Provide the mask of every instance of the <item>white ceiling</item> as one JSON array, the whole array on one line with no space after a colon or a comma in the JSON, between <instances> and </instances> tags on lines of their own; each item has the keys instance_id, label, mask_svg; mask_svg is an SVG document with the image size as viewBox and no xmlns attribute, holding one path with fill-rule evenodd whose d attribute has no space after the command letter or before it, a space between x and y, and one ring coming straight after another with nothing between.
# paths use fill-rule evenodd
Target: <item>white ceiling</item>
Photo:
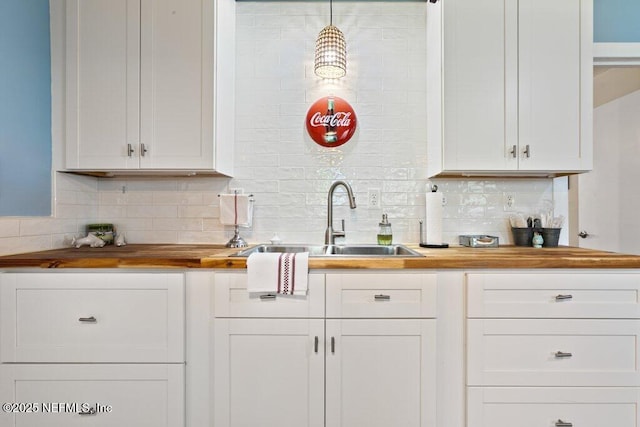
<instances>
[{"instance_id":1,"label":"white ceiling","mask_svg":"<svg viewBox=\"0 0 640 427\"><path fill-rule=\"evenodd\" d=\"M594 108L606 103L612 101L635 91L640 90L640 67L616 67L594 66Z\"/></svg>"}]
</instances>

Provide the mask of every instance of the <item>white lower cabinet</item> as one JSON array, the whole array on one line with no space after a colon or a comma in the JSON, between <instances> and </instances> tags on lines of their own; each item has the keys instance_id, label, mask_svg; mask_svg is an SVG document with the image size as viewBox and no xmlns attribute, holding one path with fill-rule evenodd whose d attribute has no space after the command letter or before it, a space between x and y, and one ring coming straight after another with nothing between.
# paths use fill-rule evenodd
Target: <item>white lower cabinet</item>
<instances>
[{"instance_id":1,"label":"white lower cabinet","mask_svg":"<svg viewBox=\"0 0 640 427\"><path fill-rule=\"evenodd\" d=\"M470 319L468 323L468 384L472 385L577 386L640 386L640 320L533 319Z\"/></svg>"},{"instance_id":2,"label":"white lower cabinet","mask_svg":"<svg viewBox=\"0 0 640 427\"><path fill-rule=\"evenodd\" d=\"M538 426L560 427L607 426L638 427L640 423L638 407L640 400L640 315L637 296L640 289L640 276L637 272L612 270L568 271L488 272L467 274L467 427Z\"/></svg>"},{"instance_id":3,"label":"white lower cabinet","mask_svg":"<svg viewBox=\"0 0 640 427\"><path fill-rule=\"evenodd\" d=\"M0 277L0 392L2 402L15 404L16 413L3 411L0 417L0 426L5 427L93 426L176 427L185 426L185 322L184 273L95 271L89 272L35 272L3 273Z\"/></svg>"},{"instance_id":4,"label":"white lower cabinet","mask_svg":"<svg viewBox=\"0 0 640 427\"><path fill-rule=\"evenodd\" d=\"M0 392L2 402L14 402L21 405L4 409L0 416L0 425L8 427L71 427L75 426L134 427L172 427L184 425L184 364L163 365L159 364L121 365L64 364L46 365L4 364L0 369Z\"/></svg>"},{"instance_id":5,"label":"white lower cabinet","mask_svg":"<svg viewBox=\"0 0 640 427\"><path fill-rule=\"evenodd\" d=\"M390 427L395 426L412 427L435 426L436 404L435 319L327 319L326 324L326 425L337 427Z\"/></svg>"},{"instance_id":6,"label":"white lower cabinet","mask_svg":"<svg viewBox=\"0 0 640 427\"><path fill-rule=\"evenodd\" d=\"M214 380L215 384L215 426L250 427L254 426L295 427L324 427L324 322L320 319L239 319L216 319L214 336L215 346L214 354L215 360Z\"/></svg>"},{"instance_id":7,"label":"white lower cabinet","mask_svg":"<svg viewBox=\"0 0 640 427\"><path fill-rule=\"evenodd\" d=\"M640 413L638 409L640 402L640 391L636 388L501 388L493 387L489 388L473 387L468 389L468 426L473 427L600 427L608 426L625 427L640 427Z\"/></svg>"},{"instance_id":8,"label":"white lower cabinet","mask_svg":"<svg viewBox=\"0 0 640 427\"><path fill-rule=\"evenodd\" d=\"M436 318L399 318L399 311L392 317L380 318L380 309L380 304L394 304L394 298L379 298L388 293L376 283L386 281L389 290L396 288L404 274L310 274L310 292L302 302L287 296L263 299L247 294L229 299L229 289L241 289L247 275L235 273L216 274L216 312L230 317L216 317L213 322L214 358L214 427L363 427L435 427L436 385ZM318 306L316 299L327 299L326 313L340 312L328 301L337 301L335 293L341 291L338 282L349 282L356 292L373 307L367 319L367 310L357 309L362 318L331 318L308 308ZM435 276L431 281L420 278L407 287L434 287L429 293L413 292L414 297L435 295ZM292 311L310 313L305 317L291 319ZM268 317L259 318L252 314L251 306L255 306L255 313L269 313ZM221 306L238 304L238 309Z\"/></svg>"}]
</instances>

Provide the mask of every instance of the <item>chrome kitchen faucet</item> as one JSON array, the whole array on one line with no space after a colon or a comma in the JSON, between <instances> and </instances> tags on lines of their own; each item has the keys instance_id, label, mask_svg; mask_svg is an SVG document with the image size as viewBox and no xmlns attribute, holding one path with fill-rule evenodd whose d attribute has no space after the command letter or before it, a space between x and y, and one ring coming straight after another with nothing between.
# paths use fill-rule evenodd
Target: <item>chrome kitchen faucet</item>
<instances>
[{"instance_id":1,"label":"chrome kitchen faucet","mask_svg":"<svg viewBox=\"0 0 640 427\"><path fill-rule=\"evenodd\" d=\"M327 223L327 227L325 233L325 244L327 245L335 243L335 237L345 237L344 220L342 223L342 230L336 231L333 230L333 196L335 188L341 185L346 189L349 200L350 209L356 209L356 203L351 186L346 181L338 180L333 183L329 189L328 194Z\"/></svg>"}]
</instances>

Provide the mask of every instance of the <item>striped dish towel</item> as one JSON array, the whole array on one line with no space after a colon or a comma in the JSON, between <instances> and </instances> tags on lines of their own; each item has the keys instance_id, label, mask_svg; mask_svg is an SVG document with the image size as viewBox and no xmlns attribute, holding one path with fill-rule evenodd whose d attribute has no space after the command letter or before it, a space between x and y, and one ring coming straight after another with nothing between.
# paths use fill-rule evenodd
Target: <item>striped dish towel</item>
<instances>
[{"instance_id":1,"label":"striped dish towel","mask_svg":"<svg viewBox=\"0 0 640 427\"><path fill-rule=\"evenodd\" d=\"M251 226L253 211L253 203L252 203L249 195L227 194L219 194L220 212L220 222L224 225L228 225Z\"/></svg>"},{"instance_id":2,"label":"striped dish towel","mask_svg":"<svg viewBox=\"0 0 640 427\"><path fill-rule=\"evenodd\" d=\"M247 260L248 282L248 292L268 292L277 293L285 295L306 295L308 288L308 252L301 252L299 253L255 253L250 255Z\"/></svg>"}]
</instances>

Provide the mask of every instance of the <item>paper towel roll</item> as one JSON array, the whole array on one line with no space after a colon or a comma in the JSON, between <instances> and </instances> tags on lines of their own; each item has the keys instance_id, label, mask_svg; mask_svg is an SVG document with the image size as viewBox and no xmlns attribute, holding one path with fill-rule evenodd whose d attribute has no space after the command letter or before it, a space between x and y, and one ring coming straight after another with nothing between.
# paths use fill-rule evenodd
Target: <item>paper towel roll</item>
<instances>
[{"instance_id":1,"label":"paper towel roll","mask_svg":"<svg viewBox=\"0 0 640 427\"><path fill-rule=\"evenodd\" d=\"M442 232L443 202L443 194L436 192L428 192L426 195L426 209L425 213L426 237L426 243L432 245L439 245L443 243Z\"/></svg>"}]
</instances>

